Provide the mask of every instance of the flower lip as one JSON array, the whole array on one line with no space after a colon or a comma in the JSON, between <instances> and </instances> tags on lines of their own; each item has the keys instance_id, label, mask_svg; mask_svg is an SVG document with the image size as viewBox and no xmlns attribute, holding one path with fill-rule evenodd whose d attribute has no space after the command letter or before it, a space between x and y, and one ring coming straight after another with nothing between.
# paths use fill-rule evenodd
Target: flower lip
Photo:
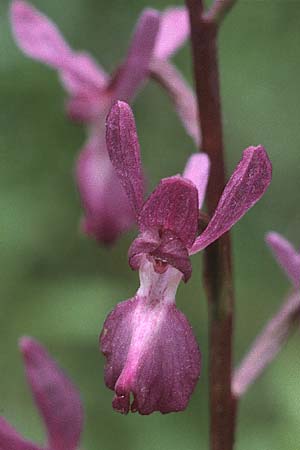
<instances>
[{"instance_id":1,"label":"flower lip","mask_svg":"<svg viewBox=\"0 0 300 450\"><path fill-rule=\"evenodd\" d=\"M126 414L130 411L142 414L149 414L155 411L166 413L185 410L200 375L201 359L198 345L193 335L190 325L185 317L175 306L175 294L181 277L178 271L170 266L163 274L156 274L152 264L145 258L140 270L141 286L134 298L118 304L105 321L104 327L100 337L100 348L107 359L105 370L105 381L107 386L116 392L112 404L116 411Z\"/></svg>"}]
</instances>

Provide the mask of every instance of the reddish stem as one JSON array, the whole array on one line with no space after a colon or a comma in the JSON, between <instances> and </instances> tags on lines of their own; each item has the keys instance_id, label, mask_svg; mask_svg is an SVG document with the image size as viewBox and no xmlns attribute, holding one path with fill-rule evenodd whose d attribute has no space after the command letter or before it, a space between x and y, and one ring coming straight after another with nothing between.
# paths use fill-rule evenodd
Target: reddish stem
<instances>
[{"instance_id":1,"label":"reddish stem","mask_svg":"<svg viewBox=\"0 0 300 450\"><path fill-rule=\"evenodd\" d=\"M207 248L205 255L205 265L204 276L209 308L210 359L209 363L210 401L210 434L211 450L232 450L234 442L234 426L236 405L231 393L232 345L233 315L234 300L231 261L231 250L229 234L225 234L219 241ZM202 0L186 0L190 16L192 49L194 65L194 70L202 139L202 150L208 153L211 161L211 173L207 193L207 205L209 215L213 214L225 185L225 171L221 113L217 49L216 42L221 3L217 0L209 11L205 13ZM222 8L221 17L226 12ZM229 6L232 2L224 2Z\"/></svg>"}]
</instances>

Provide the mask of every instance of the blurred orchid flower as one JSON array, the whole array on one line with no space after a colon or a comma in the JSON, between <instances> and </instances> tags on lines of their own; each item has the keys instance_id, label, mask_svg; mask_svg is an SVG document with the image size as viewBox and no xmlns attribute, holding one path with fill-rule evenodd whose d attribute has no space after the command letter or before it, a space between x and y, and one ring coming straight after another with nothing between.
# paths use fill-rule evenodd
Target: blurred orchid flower
<instances>
[{"instance_id":1,"label":"blurred orchid flower","mask_svg":"<svg viewBox=\"0 0 300 450\"><path fill-rule=\"evenodd\" d=\"M300 252L296 250L290 242L278 233L271 231L266 234L265 240L272 252L276 260L288 277L294 288L286 297L276 313L267 323L260 334L255 339L250 349L234 373L232 384L232 392L235 397L241 397L275 358L284 346L288 338L295 330L299 328L300 314Z\"/></svg>"},{"instance_id":2,"label":"blurred orchid flower","mask_svg":"<svg viewBox=\"0 0 300 450\"><path fill-rule=\"evenodd\" d=\"M48 440L46 447L40 446L26 440L15 431L14 429L4 418L0 417L0 450L43 450L45 447L48 450L74 450L78 449L83 422L83 414L81 402L78 391L40 344L32 338L23 337L20 342L20 350L23 355L27 380L31 387L34 398L47 430Z\"/></svg>"},{"instance_id":3,"label":"blurred orchid flower","mask_svg":"<svg viewBox=\"0 0 300 450\"><path fill-rule=\"evenodd\" d=\"M100 338L100 348L106 357L105 380L107 386L116 392L112 407L121 412L128 413L129 409L145 414L157 411L164 413L185 410L200 374L200 352L187 319L175 306L175 294L181 279L188 280L192 271L189 255L204 249L232 227L263 195L271 180L271 164L263 146L250 147L244 151L243 157L227 184L214 214L204 232L198 236L198 217L204 198L209 172L209 160L206 154L195 154L189 160L183 175L163 179L145 202L144 189L139 144L133 114L128 104L119 101L112 108L107 120L107 147L112 163L128 197L140 231L129 250L129 263L133 269L139 269L140 287L133 298L119 304L106 319ZM130 408L130 393L135 396Z\"/></svg>"},{"instance_id":4,"label":"blurred orchid flower","mask_svg":"<svg viewBox=\"0 0 300 450\"><path fill-rule=\"evenodd\" d=\"M138 20L126 58L111 77L94 60L88 53L73 51L65 41L57 28L49 19L23 0L13 0L11 10L11 22L16 41L25 54L44 63L57 70L61 80L69 96L66 107L69 115L73 120L80 121L88 125L88 139L77 162L76 177L85 213L83 224L83 230L101 242L110 243L133 224L134 218L126 196L112 168L106 149L104 127L105 118L112 104L117 100L132 101L140 87L149 75L149 66L152 58L168 58L183 44L189 34L189 24L187 12L184 8L170 8L161 13L151 9L145 9Z\"/></svg>"},{"instance_id":5,"label":"blurred orchid flower","mask_svg":"<svg viewBox=\"0 0 300 450\"><path fill-rule=\"evenodd\" d=\"M272 231L266 234L266 242L270 248L275 258L286 274L291 282L296 289L300 287L300 252L296 250L292 244L286 239L278 233Z\"/></svg>"}]
</instances>

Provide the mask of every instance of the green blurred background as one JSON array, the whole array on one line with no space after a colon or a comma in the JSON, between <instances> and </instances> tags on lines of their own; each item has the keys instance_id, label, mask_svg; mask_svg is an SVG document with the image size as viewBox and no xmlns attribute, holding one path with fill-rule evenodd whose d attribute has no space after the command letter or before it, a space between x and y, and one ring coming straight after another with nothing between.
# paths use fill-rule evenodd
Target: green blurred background
<instances>
[{"instance_id":1,"label":"green blurred background","mask_svg":"<svg viewBox=\"0 0 300 450\"><path fill-rule=\"evenodd\" d=\"M208 449L207 312L201 277L201 255L193 257L193 280L179 288L178 304L191 321L203 352L203 373L195 393L186 412L163 416L157 413L147 417L135 415L121 416L111 409L112 393L103 384L103 359L98 350L98 336L106 315L117 302L133 295L138 285L138 276L128 268L126 253L135 232L129 233L110 251L79 234L78 225L81 209L73 178L74 159L85 139L84 130L66 120L63 108L64 93L54 72L22 55L13 42L7 17L9 1L0 0L0 141L1 157L0 172L1 224L0 247L0 374L0 412L26 437L42 442L43 430L25 381L21 359L17 347L18 338L25 334L37 337L68 372L81 391L84 401L86 422L82 445L87 450L183 450ZM219 38L225 139L229 174L247 145L265 144L273 163L274 176L272 185L263 199L233 230L234 266L237 303L235 345L235 356L238 361L266 320L278 307L290 286L264 244L264 233L271 228L280 232L300 246L300 88L300 3L296 1L240 1L225 22ZM300 450L300 366L299 335L295 335L278 359L246 396L241 404L236 448L244 450ZM109 72L125 53L132 28L142 8L149 5L161 10L169 5L166 0L153 0L151 5L145 0L126 2L122 0L34 0L34 5L55 20L74 49L88 49ZM142 149L143 161L149 175L149 190L163 177L180 172L189 154L195 151L193 143L185 134L165 94L151 81L135 101L134 108ZM187 44L173 59L191 84L192 80L190 52Z\"/></svg>"}]
</instances>

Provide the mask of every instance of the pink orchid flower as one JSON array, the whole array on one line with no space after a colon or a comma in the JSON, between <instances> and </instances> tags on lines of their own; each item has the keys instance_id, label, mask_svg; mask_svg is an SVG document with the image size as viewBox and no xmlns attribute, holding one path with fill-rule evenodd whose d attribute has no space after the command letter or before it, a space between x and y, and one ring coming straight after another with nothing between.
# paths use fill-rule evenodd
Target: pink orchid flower
<instances>
[{"instance_id":1,"label":"pink orchid flower","mask_svg":"<svg viewBox=\"0 0 300 450\"><path fill-rule=\"evenodd\" d=\"M266 236L266 241L279 265L280 265L296 289L300 288L300 252L296 250L294 246L286 239L278 233L274 232L269 232Z\"/></svg>"},{"instance_id":2,"label":"pink orchid flower","mask_svg":"<svg viewBox=\"0 0 300 450\"><path fill-rule=\"evenodd\" d=\"M30 384L35 401L46 428L48 440L46 446L37 445L25 439L17 433L11 425L2 417L0 417L0 450L74 450L78 449L83 422L83 414L81 402L78 391L41 345L33 339L28 337L23 337L20 341L20 350L24 359L25 369L28 382Z\"/></svg>"},{"instance_id":3,"label":"pink orchid flower","mask_svg":"<svg viewBox=\"0 0 300 450\"><path fill-rule=\"evenodd\" d=\"M189 256L205 248L230 229L263 195L271 180L271 164L263 146L247 148L224 190L214 214L204 232L198 236L198 215L203 203L209 172L209 160L206 154L195 154L190 158L183 174L163 179L149 197L144 202L144 188L139 145L133 114L128 104L119 101L112 108L107 120L107 147L113 165L126 192L136 218L140 233L129 249L129 263L133 269L139 269L140 287L133 298L119 304L107 317L100 338L100 348L106 357L105 384L115 392L113 407L123 413L137 411L142 414L149 414L155 411L165 413L184 410L199 378L201 361L199 348L187 319L175 306L176 291L182 278L187 281L192 271ZM132 392L134 397L132 404L130 398Z\"/></svg>"},{"instance_id":4,"label":"pink orchid flower","mask_svg":"<svg viewBox=\"0 0 300 450\"><path fill-rule=\"evenodd\" d=\"M148 77L150 64L152 57L163 59L170 57L185 41L189 32L188 14L184 8L170 8L161 13L151 9L144 10L138 21L126 57L111 77L100 67L88 53L75 51L70 48L57 28L47 17L23 0L13 0L11 10L11 21L16 42L26 55L40 61L57 70L63 85L69 96L66 107L69 116L74 120L84 122L88 127L88 139L80 154L76 167L76 178L85 214L82 224L83 230L89 235L104 243L111 243L134 223L134 218L126 196L114 172L106 150L104 124L106 115L114 102L119 99L129 102L133 100L140 87Z\"/></svg>"}]
</instances>

